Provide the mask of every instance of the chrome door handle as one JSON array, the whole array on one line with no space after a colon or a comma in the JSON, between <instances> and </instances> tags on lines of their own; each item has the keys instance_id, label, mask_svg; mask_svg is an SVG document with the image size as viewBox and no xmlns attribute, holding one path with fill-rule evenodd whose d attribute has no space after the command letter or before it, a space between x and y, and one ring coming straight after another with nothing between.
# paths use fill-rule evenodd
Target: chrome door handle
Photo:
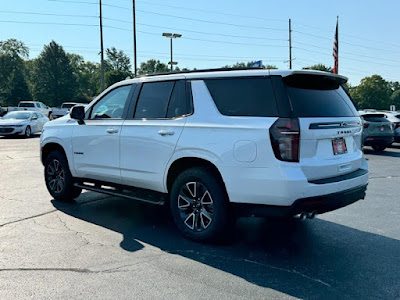
<instances>
[{"instance_id":1,"label":"chrome door handle","mask_svg":"<svg viewBox=\"0 0 400 300\"><path fill-rule=\"evenodd\" d=\"M158 133L160 135L165 136L169 135L170 136L174 135L174 131L166 130L159 130Z\"/></svg>"},{"instance_id":2,"label":"chrome door handle","mask_svg":"<svg viewBox=\"0 0 400 300\"><path fill-rule=\"evenodd\" d=\"M110 134L117 133L120 131L116 128L109 128L105 131Z\"/></svg>"}]
</instances>

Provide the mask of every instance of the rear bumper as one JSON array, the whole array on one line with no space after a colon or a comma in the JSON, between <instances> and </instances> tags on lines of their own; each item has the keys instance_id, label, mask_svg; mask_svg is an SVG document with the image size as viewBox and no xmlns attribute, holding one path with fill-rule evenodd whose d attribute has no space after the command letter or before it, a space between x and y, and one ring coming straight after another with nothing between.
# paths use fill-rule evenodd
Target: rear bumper
<instances>
[{"instance_id":1,"label":"rear bumper","mask_svg":"<svg viewBox=\"0 0 400 300\"><path fill-rule=\"evenodd\" d=\"M364 199L367 186L367 184L350 189L326 195L313 197L303 198L296 200L292 205L288 206L267 205L238 203L232 203L233 209L236 215L247 217L249 216L272 217L287 217L296 215L305 212L311 212L316 211L320 214L338 209L339 208L349 205L361 199Z\"/></svg>"},{"instance_id":2,"label":"rear bumper","mask_svg":"<svg viewBox=\"0 0 400 300\"><path fill-rule=\"evenodd\" d=\"M394 138L392 134L391 136L367 136L364 141L364 145L367 146L374 145L372 144L377 144L388 145L394 142Z\"/></svg>"}]
</instances>

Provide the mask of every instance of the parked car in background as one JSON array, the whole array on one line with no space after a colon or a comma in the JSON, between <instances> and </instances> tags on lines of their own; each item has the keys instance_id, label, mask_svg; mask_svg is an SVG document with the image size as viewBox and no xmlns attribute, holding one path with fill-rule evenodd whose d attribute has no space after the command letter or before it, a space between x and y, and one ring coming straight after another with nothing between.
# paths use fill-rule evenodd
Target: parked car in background
<instances>
[{"instance_id":1,"label":"parked car in background","mask_svg":"<svg viewBox=\"0 0 400 300\"><path fill-rule=\"evenodd\" d=\"M394 132L393 130L394 126L392 123L384 113L375 112L367 111L360 111L360 116L364 119L363 132L363 140L365 146L370 146L376 151L383 151L394 142Z\"/></svg>"},{"instance_id":2,"label":"parked car in background","mask_svg":"<svg viewBox=\"0 0 400 300\"><path fill-rule=\"evenodd\" d=\"M8 112L15 111L37 111L50 118L52 113L52 109L47 106L43 103L38 101L21 101L18 106L19 107L8 107Z\"/></svg>"},{"instance_id":3,"label":"parked car in background","mask_svg":"<svg viewBox=\"0 0 400 300\"><path fill-rule=\"evenodd\" d=\"M400 112L396 111L386 111L385 114L387 116L388 120L392 122L394 131L394 141L398 143L400 143Z\"/></svg>"},{"instance_id":4,"label":"parked car in background","mask_svg":"<svg viewBox=\"0 0 400 300\"><path fill-rule=\"evenodd\" d=\"M14 111L6 114L0 121L0 136L13 135L22 135L28 138L33 134L43 131L43 127L50 119L39 112L23 111Z\"/></svg>"},{"instance_id":5,"label":"parked car in background","mask_svg":"<svg viewBox=\"0 0 400 300\"><path fill-rule=\"evenodd\" d=\"M7 112L7 110L3 109L5 108L0 107L0 117L3 117Z\"/></svg>"},{"instance_id":6,"label":"parked car in background","mask_svg":"<svg viewBox=\"0 0 400 300\"><path fill-rule=\"evenodd\" d=\"M175 223L185 236L200 241L216 238L227 230L233 230L230 220L233 212L246 216L263 216L312 218L317 214L337 209L364 198L369 174L368 167L362 151L362 120L342 86L348 79L342 76L318 71L249 70L210 70L142 77L113 84L86 107L76 106L72 108L69 116L47 123L41 138L41 160L44 166L46 187L55 200L72 201L85 189L160 205L168 203Z\"/></svg>"},{"instance_id":7,"label":"parked car in background","mask_svg":"<svg viewBox=\"0 0 400 300\"><path fill-rule=\"evenodd\" d=\"M70 109L74 106L79 104L81 103L71 102L64 102L61 106L60 108L54 107L52 109L52 118L55 119L64 116L69 113Z\"/></svg>"}]
</instances>

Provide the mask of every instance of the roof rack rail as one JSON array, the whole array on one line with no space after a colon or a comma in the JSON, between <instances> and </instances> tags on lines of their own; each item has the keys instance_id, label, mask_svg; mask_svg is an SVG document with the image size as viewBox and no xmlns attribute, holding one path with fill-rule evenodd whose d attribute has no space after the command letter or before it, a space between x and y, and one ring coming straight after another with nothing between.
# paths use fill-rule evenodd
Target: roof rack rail
<instances>
[{"instance_id":1,"label":"roof rack rail","mask_svg":"<svg viewBox=\"0 0 400 300\"><path fill-rule=\"evenodd\" d=\"M178 74L191 73L198 73L209 72L228 71L247 70L267 70L261 67L245 67L243 68L224 68L204 69L194 70L180 71L170 72L156 73L145 75L140 75L136 77L145 77L151 76L168 75Z\"/></svg>"}]
</instances>

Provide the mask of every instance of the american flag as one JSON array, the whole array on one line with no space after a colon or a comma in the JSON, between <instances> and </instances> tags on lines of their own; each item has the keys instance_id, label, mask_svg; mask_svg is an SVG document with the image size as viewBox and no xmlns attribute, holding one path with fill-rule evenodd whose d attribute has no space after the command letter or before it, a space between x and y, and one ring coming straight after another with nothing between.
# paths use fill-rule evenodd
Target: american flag
<instances>
[{"instance_id":1,"label":"american flag","mask_svg":"<svg viewBox=\"0 0 400 300\"><path fill-rule=\"evenodd\" d=\"M334 74L338 74L338 20L337 20L335 36L335 39L333 45L333 52L334 62L334 66L333 70Z\"/></svg>"}]
</instances>

